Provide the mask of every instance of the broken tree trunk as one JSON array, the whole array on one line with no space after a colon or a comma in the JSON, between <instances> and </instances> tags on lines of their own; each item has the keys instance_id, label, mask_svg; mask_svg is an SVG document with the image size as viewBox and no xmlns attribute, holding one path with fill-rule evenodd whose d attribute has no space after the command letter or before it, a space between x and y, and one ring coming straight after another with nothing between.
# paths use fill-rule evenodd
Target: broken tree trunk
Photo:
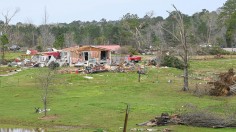
<instances>
[{"instance_id":1,"label":"broken tree trunk","mask_svg":"<svg viewBox=\"0 0 236 132\"><path fill-rule=\"evenodd\" d=\"M129 111L129 105L127 105L125 117L124 125L123 132L126 132L127 128L128 117Z\"/></svg>"}]
</instances>

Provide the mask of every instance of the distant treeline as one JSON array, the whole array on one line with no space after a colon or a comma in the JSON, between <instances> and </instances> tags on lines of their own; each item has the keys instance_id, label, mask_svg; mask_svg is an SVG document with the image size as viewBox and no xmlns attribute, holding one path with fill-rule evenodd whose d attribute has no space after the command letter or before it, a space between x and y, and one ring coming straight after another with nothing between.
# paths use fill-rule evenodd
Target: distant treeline
<instances>
[{"instance_id":1,"label":"distant treeline","mask_svg":"<svg viewBox=\"0 0 236 132\"><path fill-rule=\"evenodd\" d=\"M153 17L153 13L151 12L141 18L140 18L135 14L126 13L120 20L114 21L107 21L106 19L102 19L99 21L86 22L78 21L74 21L68 24L67 23L49 24L44 24L37 26L29 23L25 24L20 22L15 25L8 25L6 32L9 40L9 44L17 44L23 47L32 48L44 49L48 47L54 47L60 49L76 45L89 45L112 44L119 44L122 46L130 46L136 49L157 48L174 47L178 46L178 42L174 38L168 31L175 33L179 31L176 23L173 19L174 16L169 15L167 18L160 17ZM234 39L236 19L232 20L228 24L220 18L224 18L222 14L226 11L224 9L225 5L216 11L210 12L205 9L190 16L183 14L185 24L188 34L187 40L190 45L209 45L221 47L232 47L234 43ZM6 26L4 21L0 21L1 28L2 27ZM234 0L228 0L227 3L232 2L236 8ZM233 18L236 18L235 14Z\"/></svg>"}]
</instances>

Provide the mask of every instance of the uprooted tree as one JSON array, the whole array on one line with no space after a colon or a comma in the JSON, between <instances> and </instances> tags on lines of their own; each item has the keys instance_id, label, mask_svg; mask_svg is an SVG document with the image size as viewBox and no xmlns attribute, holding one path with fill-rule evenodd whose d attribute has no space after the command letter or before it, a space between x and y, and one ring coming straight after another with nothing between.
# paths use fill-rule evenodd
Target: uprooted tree
<instances>
[{"instance_id":1,"label":"uprooted tree","mask_svg":"<svg viewBox=\"0 0 236 132\"><path fill-rule=\"evenodd\" d=\"M180 43L182 50L179 54L182 59L184 63L183 69L184 71L184 82L183 91L188 91L189 89L188 84L188 54L189 46L187 42L187 32L186 25L184 21L184 17L182 13L173 5L175 11L172 12L168 12L173 18L176 22L177 27L176 31L171 31L167 29L162 26L161 25L161 29L162 29L167 32L179 43Z\"/></svg>"},{"instance_id":2,"label":"uprooted tree","mask_svg":"<svg viewBox=\"0 0 236 132\"><path fill-rule=\"evenodd\" d=\"M212 87L209 92L211 94L209 95L218 96L222 96L234 94L236 93L236 82L235 84L236 80L235 73L233 69L232 67L231 69L227 70L229 71L225 73L221 73L218 78L219 79L213 82L208 82L208 86L209 85Z\"/></svg>"}]
</instances>

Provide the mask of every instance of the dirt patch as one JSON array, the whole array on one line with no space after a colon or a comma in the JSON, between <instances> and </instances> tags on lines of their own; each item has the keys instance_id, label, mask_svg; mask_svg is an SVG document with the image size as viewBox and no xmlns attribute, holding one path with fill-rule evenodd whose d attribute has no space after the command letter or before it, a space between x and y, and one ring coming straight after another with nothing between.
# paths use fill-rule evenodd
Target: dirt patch
<instances>
[{"instance_id":1,"label":"dirt patch","mask_svg":"<svg viewBox=\"0 0 236 132\"><path fill-rule=\"evenodd\" d=\"M58 116L56 115L50 115L46 116L40 117L37 119L44 120L53 120L58 118Z\"/></svg>"}]
</instances>

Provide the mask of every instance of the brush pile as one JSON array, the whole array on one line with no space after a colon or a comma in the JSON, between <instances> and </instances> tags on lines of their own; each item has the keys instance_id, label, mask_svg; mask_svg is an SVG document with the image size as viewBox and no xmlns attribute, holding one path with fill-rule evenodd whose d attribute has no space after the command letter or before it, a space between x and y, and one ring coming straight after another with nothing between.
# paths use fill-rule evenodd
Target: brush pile
<instances>
[{"instance_id":1,"label":"brush pile","mask_svg":"<svg viewBox=\"0 0 236 132\"><path fill-rule=\"evenodd\" d=\"M162 113L161 116L158 116L153 119L149 120L149 121L137 124L135 125L140 126L148 126L152 127L156 126L175 125L184 125L198 127L218 128L235 127L236 127L236 116L235 114L229 115L222 115L215 113L210 112L206 110L200 110L195 107L190 106L192 107L190 108L188 108L183 111L179 114L170 115L167 113Z\"/></svg>"}]
</instances>

